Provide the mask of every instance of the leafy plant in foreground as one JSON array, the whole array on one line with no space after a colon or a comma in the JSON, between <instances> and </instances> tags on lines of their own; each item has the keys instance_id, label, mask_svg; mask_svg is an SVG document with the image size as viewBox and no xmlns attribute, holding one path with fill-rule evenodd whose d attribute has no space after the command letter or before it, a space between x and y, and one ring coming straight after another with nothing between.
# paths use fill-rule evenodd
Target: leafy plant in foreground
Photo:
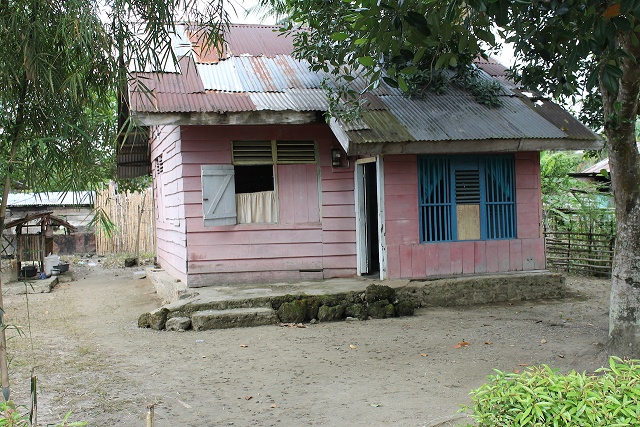
<instances>
[{"instance_id":1,"label":"leafy plant in foreground","mask_svg":"<svg viewBox=\"0 0 640 427\"><path fill-rule=\"evenodd\" d=\"M0 427L26 427L30 426L28 414L21 413L18 407L11 401L0 402ZM86 426L87 422L68 422L72 412L68 412L60 423L55 425L55 427L77 427Z\"/></svg>"},{"instance_id":2,"label":"leafy plant in foreground","mask_svg":"<svg viewBox=\"0 0 640 427\"><path fill-rule=\"evenodd\" d=\"M478 427L551 426L555 427L574 426L640 426L640 360L624 360L611 356L608 368L600 368L594 376L572 371L565 375L561 374L547 366L532 367L520 374L500 372L489 377L489 382L470 393L474 403L471 408L464 406L463 410L472 410L471 416Z\"/></svg>"}]
</instances>

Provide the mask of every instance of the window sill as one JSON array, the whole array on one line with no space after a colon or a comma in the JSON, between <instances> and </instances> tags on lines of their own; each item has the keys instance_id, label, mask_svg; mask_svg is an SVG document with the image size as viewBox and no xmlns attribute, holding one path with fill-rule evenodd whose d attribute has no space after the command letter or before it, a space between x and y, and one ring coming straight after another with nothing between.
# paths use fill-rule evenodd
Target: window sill
<instances>
[{"instance_id":1,"label":"window sill","mask_svg":"<svg viewBox=\"0 0 640 427\"><path fill-rule=\"evenodd\" d=\"M306 230L321 229L323 225L319 222L314 222L312 223L293 223L289 224L271 223L256 223L242 224L204 227L209 231L236 231L249 230L253 231L260 230Z\"/></svg>"}]
</instances>

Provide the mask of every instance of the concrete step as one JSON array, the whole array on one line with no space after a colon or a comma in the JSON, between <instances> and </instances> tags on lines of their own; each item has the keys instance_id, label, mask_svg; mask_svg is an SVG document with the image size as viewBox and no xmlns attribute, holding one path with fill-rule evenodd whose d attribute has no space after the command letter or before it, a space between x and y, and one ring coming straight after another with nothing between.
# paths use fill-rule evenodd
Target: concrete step
<instances>
[{"instance_id":1,"label":"concrete step","mask_svg":"<svg viewBox=\"0 0 640 427\"><path fill-rule=\"evenodd\" d=\"M191 316L192 328L197 331L216 329L221 329L239 327L259 326L264 325L275 324L279 322L278 317L273 309L264 307L259 307L255 308L240 308L221 310L207 310L194 312Z\"/></svg>"}]
</instances>

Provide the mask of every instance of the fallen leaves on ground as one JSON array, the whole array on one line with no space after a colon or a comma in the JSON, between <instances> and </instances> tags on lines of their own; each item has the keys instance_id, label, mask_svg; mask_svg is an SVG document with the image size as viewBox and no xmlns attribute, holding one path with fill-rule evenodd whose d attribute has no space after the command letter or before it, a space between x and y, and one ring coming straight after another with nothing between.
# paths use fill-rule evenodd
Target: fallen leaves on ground
<instances>
[{"instance_id":1,"label":"fallen leaves on ground","mask_svg":"<svg viewBox=\"0 0 640 427\"><path fill-rule=\"evenodd\" d=\"M280 327L299 328L307 328L307 326L301 323L280 323L279 325Z\"/></svg>"},{"instance_id":2,"label":"fallen leaves on ground","mask_svg":"<svg viewBox=\"0 0 640 427\"><path fill-rule=\"evenodd\" d=\"M238 347L243 348L248 348L249 346L245 344L242 344Z\"/></svg>"},{"instance_id":3,"label":"fallen leaves on ground","mask_svg":"<svg viewBox=\"0 0 640 427\"><path fill-rule=\"evenodd\" d=\"M547 342L547 340L543 338L543 339L540 340L541 345L542 344L546 344Z\"/></svg>"},{"instance_id":4,"label":"fallen leaves on ground","mask_svg":"<svg viewBox=\"0 0 640 427\"><path fill-rule=\"evenodd\" d=\"M245 396L244 399L248 401L249 400L253 399L253 396L249 395Z\"/></svg>"},{"instance_id":5,"label":"fallen leaves on ground","mask_svg":"<svg viewBox=\"0 0 640 427\"><path fill-rule=\"evenodd\" d=\"M420 356L425 357L429 356L428 355L427 353L421 353Z\"/></svg>"},{"instance_id":6,"label":"fallen leaves on ground","mask_svg":"<svg viewBox=\"0 0 640 427\"><path fill-rule=\"evenodd\" d=\"M463 341L460 342L453 346L453 348L460 348L470 346L470 343L463 340Z\"/></svg>"},{"instance_id":7,"label":"fallen leaves on ground","mask_svg":"<svg viewBox=\"0 0 640 427\"><path fill-rule=\"evenodd\" d=\"M490 341L485 341L484 344L487 345L491 345L494 343Z\"/></svg>"},{"instance_id":8,"label":"fallen leaves on ground","mask_svg":"<svg viewBox=\"0 0 640 427\"><path fill-rule=\"evenodd\" d=\"M357 346L352 344L348 346L352 349L357 349Z\"/></svg>"}]
</instances>

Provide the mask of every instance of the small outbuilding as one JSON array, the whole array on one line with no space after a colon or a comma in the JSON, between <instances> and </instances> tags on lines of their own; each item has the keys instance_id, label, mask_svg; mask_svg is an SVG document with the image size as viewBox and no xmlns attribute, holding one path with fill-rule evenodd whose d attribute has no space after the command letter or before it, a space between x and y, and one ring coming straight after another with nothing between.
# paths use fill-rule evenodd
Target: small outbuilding
<instances>
[{"instance_id":1,"label":"small outbuilding","mask_svg":"<svg viewBox=\"0 0 640 427\"><path fill-rule=\"evenodd\" d=\"M17 273L25 275L23 268L27 264L34 266L34 272L42 272L45 268L45 260L48 255L53 253L54 249L54 244L53 239L54 229L63 228L67 235L77 230L76 228L63 219L52 215L53 212L40 212L42 213L29 214L22 218L9 222L4 225L4 229L10 229L15 227L15 255L17 266ZM27 276L34 275L29 273Z\"/></svg>"},{"instance_id":2,"label":"small outbuilding","mask_svg":"<svg viewBox=\"0 0 640 427\"><path fill-rule=\"evenodd\" d=\"M222 54L202 51L197 35L180 26L174 40L174 51L180 59L178 70L138 73L130 88L131 112L141 124L148 127L156 206L157 262L170 274L192 287L234 283L287 281L365 275L382 279L422 279L426 277L536 270L545 269L545 248L542 230L539 151L553 149L598 149L602 140L556 104L516 87L506 77L505 68L495 61L477 61L481 78L498 81L502 85L501 107L488 107L454 84L440 94L429 94L423 99L407 98L397 89L382 85L367 95L368 107L356 121L324 120L329 106L322 84L326 76L310 71L306 62L294 59L292 39L280 36L275 26L231 25Z\"/></svg>"},{"instance_id":3,"label":"small outbuilding","mask_svg":"<svg viewBox=\"0 0 640 427\"><path fill-rule=\"evenodd\" d=\"M89 191L77 191L79 192L9 193L7 203L7 215L6 222L20 220L26 216L42 213L50 213L54 217L66 222L75 228L75 233L66 233L64 226L53 233L53 252L59 254L96 253L96 242L94 230L90 225L94 215L95 192ZM3 236L3 254L13 254L15 247L15 235L9 229Z\"/></svg>"}]
</instances>

